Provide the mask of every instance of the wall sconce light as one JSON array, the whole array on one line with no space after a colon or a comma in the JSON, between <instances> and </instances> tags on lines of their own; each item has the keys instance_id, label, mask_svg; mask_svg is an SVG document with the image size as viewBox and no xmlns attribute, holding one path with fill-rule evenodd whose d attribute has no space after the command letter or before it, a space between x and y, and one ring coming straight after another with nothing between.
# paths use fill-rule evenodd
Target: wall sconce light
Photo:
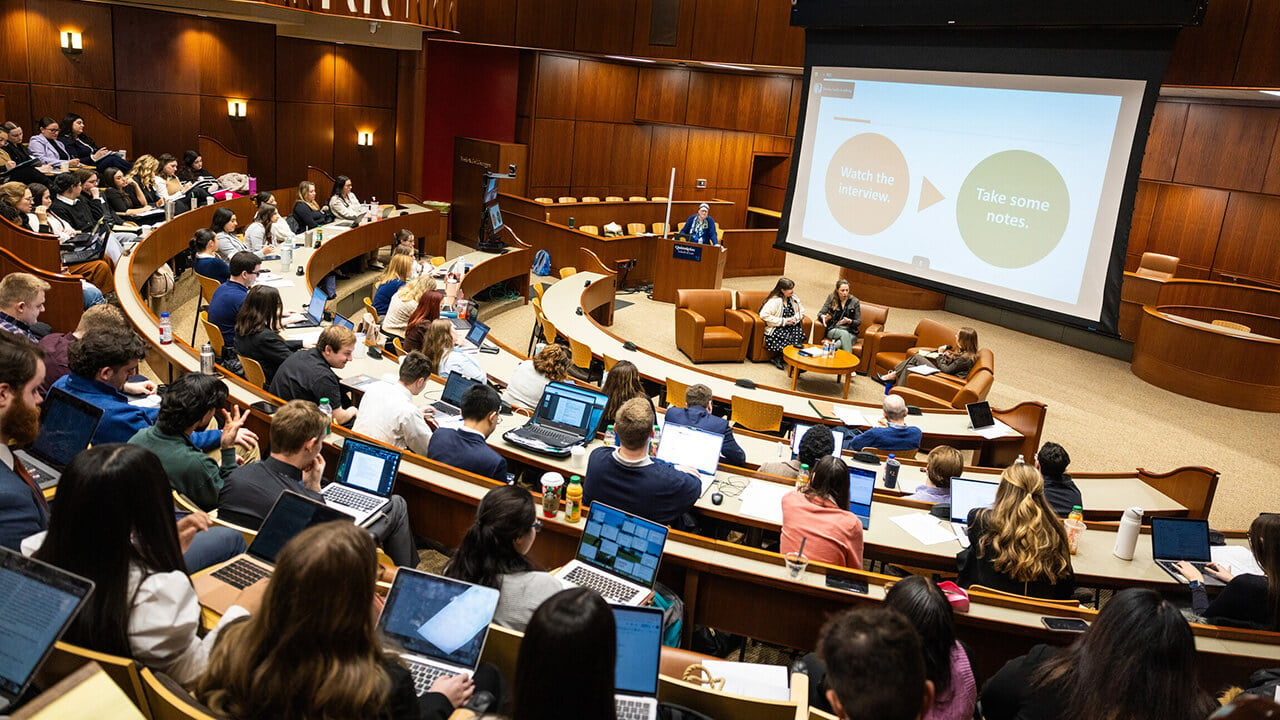
<instances>
[{"instance_id":1,"label":"wall sconce light","mask_svg":"<svg viewBox=\"0 0 1280 720\"><path fill-rule=\"evenodd\" d=\"M358 134L357 144L362 147L371 147L373 144L373 133L369 131L360 131Z\"/></svg>"},{"instance_id":2,"label":"wall sconce light","mask_svg":"<svg viewBox=\"0 0 1280 720\"><path fill-rule=\"evenodd\" d=\"M228 111L228 116L234 118L244 118L247 113L247 101L230 99L227 101Z\"/></svg>"},{"instance_id":3,"label":"wall sconce light","mask_svg":"<svg viewBox=\"0 0 1280 720\"><path fill-rule=\"evenodd\" d=\"M67 30L60 32L60 45L63 52L69 54L77 54L83 52L83 42L81 32Z\"/></svg>"}]
</instances>

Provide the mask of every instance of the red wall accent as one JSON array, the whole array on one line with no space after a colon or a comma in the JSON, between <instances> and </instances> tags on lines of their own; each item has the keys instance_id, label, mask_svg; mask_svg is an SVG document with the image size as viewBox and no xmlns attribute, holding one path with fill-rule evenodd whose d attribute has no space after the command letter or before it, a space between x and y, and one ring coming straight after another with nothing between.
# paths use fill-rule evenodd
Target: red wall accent
<instances>
[{"instance_id":1,"label":"red wall accent","mask_svg":"<svg viewBox=\"0 0 1280 720\"><path fill-rule=\"evenodd\" d=\"M454 136L469 137L501 142L514 142L515 136L519 51L514 49L434 41L427 44L427 105L424 122L423 200L451 200ZM528 168L520 168L517 172L526 173Z\"/></svg>"}]
</instances>

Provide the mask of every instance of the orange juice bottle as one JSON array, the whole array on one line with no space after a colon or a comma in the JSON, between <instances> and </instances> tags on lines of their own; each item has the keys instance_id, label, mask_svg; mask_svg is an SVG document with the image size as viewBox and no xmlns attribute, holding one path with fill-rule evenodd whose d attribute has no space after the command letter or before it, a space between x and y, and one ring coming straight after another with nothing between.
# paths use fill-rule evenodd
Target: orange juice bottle
<instances>
[{"instance_id":1,"label":"orange juice bottle","mask_svg":"<svg viewBox=\"0 0 1280 720\"><path fill-rule=\"evenodd\" d=\"M566 521L575 523L581 520L583 488L582 490L581 479L577 474L570 477L570 482L565 491L566 509L565 513Z\"/></svg>"}]
</instances>

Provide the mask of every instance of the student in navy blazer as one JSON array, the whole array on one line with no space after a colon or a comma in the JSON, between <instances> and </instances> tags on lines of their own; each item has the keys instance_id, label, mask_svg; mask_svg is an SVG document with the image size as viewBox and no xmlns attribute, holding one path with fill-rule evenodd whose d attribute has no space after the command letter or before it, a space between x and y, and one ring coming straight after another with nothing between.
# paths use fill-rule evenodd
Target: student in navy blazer
<instances>
[{"instance_id":1,"label":"student in navy blazer","mask_svg":"<svg viewBox=\"0 0 1280 720\"><path fill-rule=\"evenodd\" d=\"M34 441L39 431L41 395L39 389L44 377L43 351L25 338L11 333L0 333L0 545L18 551L23 539L46 529L48 524L48 509L38 489L18 474L15 469L16 460L9 446L25 446Z\"/></svg>"},{"instance_id":2,"label":"student in navy blazer","mask_svg":"<svg viewBox=\"0 0 1280 720\"><path fill-rule=\"evenodd\" d=\"M720 461L731 465L742 466L746 459L745 452L739 445L734 437L728 420L711 414L713 395L709 387L701 383L690 386L686 391L686 408L672 407L668 408L665 415L665 422L694 427L721 434L724 438L721 452Z\"/></svg>"},{"instance_id":3,"label":"student in navy blazer","mask_svg":"<svg viewBox=\"0 0 1280 720\"><path fill-rule=\"evenodd\" d=\"M883 425L870 428L860 433L845 436L844 448L856 451L868 447L886 451L897 451L918 450L922 439L922 429L905 425L908 409L902 397L893 394L885 396L882 406L884 418Z\"/></svg>"},{"instance_id":4,"label":"student in navy blazer","mask_svg":"<svg viewBox=\"0 0 1280 720\"><path fill-rule=\"evenodd\" d=\"M487 445L487 439L497 427L501 402L498 393L486 384L478 384L465 391L460 407L463 424L460 428L441 428L433 433L428 446L427 457L461 469L492 478L503 483L507 483L507 464L504 458Z\"/></svg>"}]
</instances>

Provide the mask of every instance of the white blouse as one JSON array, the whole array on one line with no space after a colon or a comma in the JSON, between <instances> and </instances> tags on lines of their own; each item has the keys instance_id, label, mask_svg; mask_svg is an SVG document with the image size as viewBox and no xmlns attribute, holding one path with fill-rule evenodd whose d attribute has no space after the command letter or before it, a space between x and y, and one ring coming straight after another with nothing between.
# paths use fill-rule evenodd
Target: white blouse
<instances>
[{"instance_id":1,"label":"white blouse","mask_svg":"<svg viewBox=\"0 0 1280 720\"><path fill-rule=\"evenodd\" d=\"M362 218L367 214L367 210L354 193L350 193L344 198L339 195L332 196L329 201L329 208L336 219L350 221Z\"/></svg>"},{"instance_id":2,"label":"white blouse","mask_svg":"<svg viewBox=\"0 0 1280 720\"><path fill-rule=\"evenodd\" d=\"M153 180L153 187L157 195L163 203L183 198L186 194L185 190L180 190L176 193L172 194L168 193L168 178L157 175Z\"/></svg>"},{"instance_id":3,"label":"white blouse","mask_svg":"<svg viewBox=\"0 0 1280 720\"><path fill-rule=\"evenodd\" d=\"M518 406L530 409L535 408L539 402L546 386L550 381L535 369L532 358L517 363L510 376L508 385L502 396L503 400L514 406Z\"/></svg>"}]
</instances>

